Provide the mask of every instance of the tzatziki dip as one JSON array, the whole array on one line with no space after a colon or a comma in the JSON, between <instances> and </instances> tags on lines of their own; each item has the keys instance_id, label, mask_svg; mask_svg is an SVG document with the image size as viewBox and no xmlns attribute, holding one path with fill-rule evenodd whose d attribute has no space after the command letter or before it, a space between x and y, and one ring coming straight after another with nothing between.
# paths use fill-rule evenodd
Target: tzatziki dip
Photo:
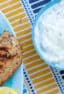
<instances>
[{"instance_id":1,"label":"tzatziki dip","mask_svg":"<svg viewBox=\"0 0 64 94\"><path fill-rule=\"evenodd\" d=\"M44 60L46 60L48 62L54 64L52 65L61 66L59 67L64 66L64 0L60 0L62 1L60 2L57 4L56 4L49 8L43 13L42 14L38 20L38 23L36 25L35 31L35 35L36 45L37 43L39 48L37 49L40 49L42 55Z\"/></svg>"}]
</instances>

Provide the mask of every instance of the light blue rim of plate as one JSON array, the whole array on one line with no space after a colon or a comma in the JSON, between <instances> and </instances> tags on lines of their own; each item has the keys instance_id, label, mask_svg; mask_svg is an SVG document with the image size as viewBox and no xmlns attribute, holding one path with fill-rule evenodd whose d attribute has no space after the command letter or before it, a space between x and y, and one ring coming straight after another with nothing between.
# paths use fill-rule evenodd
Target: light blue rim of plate
<instances>
[{"instance_id":1,"label":"light blue rim of plate","mask_svg":"<svg viewBox=\"0 0 64 94\"><path fill-rule=\"evenodd\" d=\"M11 24L10 23L3 13L3 12L0 11L0 16L2 16L4 21L7 21L5 22L10 30L7 30L16 37L16 35L13 29L12 28Z\"/></svg>"},{"instance_id":2,"label":"light blue rim of plate","mask_svg":"<svg viewBox=\"0 0 64 94\"><path fill-rule=\"evenodd\" d=\"M38 46L38 45L35 40L35 35L34 31L35 33L35 28L38 22L38 20L43 13L48 9L57 3L58 3L62 0L51 0L47 5L40 10L36 18L35 19L33 26L32 33L32 38L34 46L38 54L41 58L42 59L49 65L55 68L59 68L60 70L63 69L64 69L64 66L62 66L62 67L58 65L53 63L52 61L52 63L47 60L46 59L42 54L42 53L39 47Z\"/></svg>"}]
</instances>

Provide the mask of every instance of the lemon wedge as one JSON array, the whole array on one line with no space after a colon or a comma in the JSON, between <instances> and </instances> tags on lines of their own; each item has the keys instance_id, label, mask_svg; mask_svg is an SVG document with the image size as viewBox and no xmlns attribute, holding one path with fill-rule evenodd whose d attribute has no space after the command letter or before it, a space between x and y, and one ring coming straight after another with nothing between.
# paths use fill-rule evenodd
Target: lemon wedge
<instances>
[{"instance_id":1,"label":"lemon wedge","mask_svg":"<svg viewBox=\"0 0 64 94\"><path fill-rule=\"evenodd\" d=\"M12 88L6 87L0 87L0 94L18 94L18 92Z\"/></svg>"}]
</instances>

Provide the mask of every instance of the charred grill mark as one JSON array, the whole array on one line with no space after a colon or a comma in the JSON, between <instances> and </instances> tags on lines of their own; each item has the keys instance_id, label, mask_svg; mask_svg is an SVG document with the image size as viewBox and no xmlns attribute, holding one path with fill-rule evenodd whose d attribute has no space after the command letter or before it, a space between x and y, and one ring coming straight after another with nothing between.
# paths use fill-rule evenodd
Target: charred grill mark
<instances>
[{"instance_id":1,"label":"charred grill mark","mask_svg":"<svg viewBox=\"0 0 64 94\"><path fill-rule=\"evenodd\" d=\"M10 56L12 55L6 56L8 55L0 55L0 61L4 61L7 60L12 59L17 55Z\"/></svg>"},{"instance_id":2,"label":"charred grill mark","mask_svg":"<svg viewBox=\"0 0 64 94\"><path fill-rule=\"evenodd\" d=\"M0 61L9 60L7 59L12 59L18 54L12 55L8 52L8 48L4 47L0 47Z\"/></svg>"},{"instance_id":3,"label":"charred grill mark","mask_svg":"<svg viewBox=\"0 0 64 94\"><path fill-rule=\"evenodd\" d=\"M0 47L0 50L3 51L8 51L8 48L6 47Z\"/></svg>"},{"instance_id":4,"label":"charred grill mark","mask_svg":"<svg viewBox=\"0 0 64 94\"><path fill-rule=\"evenodd\" d=\"M7 58L10 57L6 54L2 54L4 55L0 54L0 58Z\"/></svg>"},{"instance_id":5,"label":"charred grill mark","mask_svg":"<svg viewBox=\"0 0 64 94\"><path fill-rule=\"evenodd\" d=\"M3 65L0 65L0 69L4 68L3 67Z\"/></svg>"}]
</instances>

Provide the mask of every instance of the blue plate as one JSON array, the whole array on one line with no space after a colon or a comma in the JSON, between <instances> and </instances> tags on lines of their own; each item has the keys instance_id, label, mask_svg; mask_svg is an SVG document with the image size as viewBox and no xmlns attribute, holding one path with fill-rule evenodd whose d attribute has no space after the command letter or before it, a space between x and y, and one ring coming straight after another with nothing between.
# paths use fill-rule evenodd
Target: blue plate
<instances>
[{"instance_id":1,"label":"blue plate","mask_svg":"<svg viewBox=\"0 0 64 94\"><path fill-rule=\"evenodd\" d=\"M15 35L15 33L14 33L12 28L9 22L1 11L0 12L0 34L2 34L4 30L6 30Z\"/></svg>"},{"instance_id":2,"label":"blue plate","mask_svg":"<svg viewBox=\"0 0 64 94\"><path fill-rule=\"evenodd\" d=\"M49 62L44 56L42 51L39 45L39 41L38 43L39 39L37 42L36 37L37 30L36 29L38 25L38 23L42 14L48 9L57 3L58 3L62 0L51 0L51 2L46 5L45 4L45 8L44 6L38 14L33 25L32 35L32 39L36 50L40 57L45 60L45 62L53 67L58 67L56 68L64 69L64 67L60 67L59 65L52 63L54 62ZM36 30L36 31L35 32L35 30Z\"/></svg>"},{"instance_id":3,"label":"blue plate","mask_svg":"<svg viewBox=\"0 0 64 94\"><path fill-rule=\"evenodd\" d=\"M21 65L15 73L2 85L5 86L6 86L14 88L20 93L18 94L22 94L23 88L23 65ZM2 12L0 10L0 34L2 34L4 30L6 30L13 34L15 37L15 34L9 22Z\"/></svg>"}]
</instances>

